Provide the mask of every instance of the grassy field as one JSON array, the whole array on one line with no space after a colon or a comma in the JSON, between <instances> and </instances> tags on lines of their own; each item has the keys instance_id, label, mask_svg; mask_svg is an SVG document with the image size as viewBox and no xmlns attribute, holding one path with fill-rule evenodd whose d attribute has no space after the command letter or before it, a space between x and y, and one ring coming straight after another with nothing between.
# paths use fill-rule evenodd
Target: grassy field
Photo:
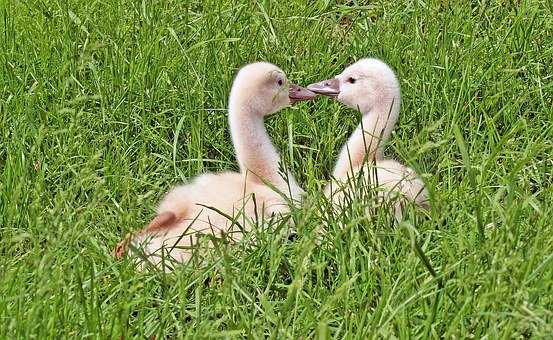
<instances>
[{"instance_id":1,"label":"grassy field","mask_svg":"<svg viewBox=\"0 0 553 340\"><path fill-rule=\"evenodd\" d=\"M58 337L127 338L200 336L274 338L440 338L550 338L553 333L553 11L550 1L403 1L253 1L112 1L0 0L0 337L5 339ZM300 234L296 242L284 242L279 227L258 230L255 242L219 246L203 265L187 265L170 274L135 272L130 261L116 261L110 253L125 233L138 229L153 217L156 203L169 187L205 171L237 170L228 129L226 111L229 88L238 66L264 59L283 67L291 80L304 85L334 75L356 59L368 56L382 58L396 70L404 93L400 120L387 148L387 154L416 169L424 177L434 207L428 216L412 214L395 228L381 219L366 219L361 208L323 218L324 200L320 195L341 146L359 120L359 114L325 98L296 106L266 120L268 128L286 163L307 192L306 205L292 212ZM328 231L322 244L315 244L313 229L322 225Z\"/></svg>"}]
</instances>

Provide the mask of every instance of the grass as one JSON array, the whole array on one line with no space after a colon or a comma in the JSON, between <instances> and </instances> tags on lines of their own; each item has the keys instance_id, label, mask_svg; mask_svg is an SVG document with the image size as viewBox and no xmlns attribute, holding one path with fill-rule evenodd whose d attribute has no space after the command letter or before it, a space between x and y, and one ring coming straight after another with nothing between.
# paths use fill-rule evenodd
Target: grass
<instances>
[{"instance_id":1,"label":"grass","mask_svg":"<svg viewBox=\"0 0 553 340\"><path fill-rule=\"evenodd\" d=\"M88 337L93 338L253 337L258 338L441 338L549 338L553 332L553 9L550 1L367 1L192 1L160 0L153 1L1 0L0 11L0 338ZM266 120L268 128L287 165L308 193L305 205L291 213L298 224L298 240L284 243L278 228L258 230L256 243L220 244L203 266L187 265L171 274L134 272L130 261L116 262L109 253L127 232L141 228L153 215L155 204L169 187L205 171L236 170L225 111L230 84L238 67L254 60L266 60L283 67L292 81L305 84L332 76L352 62L367 55L383 59L398 72L404 98L399 122L386 151L424 176L434 206L428 218L413 214L395 228L381 218L367 219L356 205L341 214L323 216L324 200L318 194L328 178L339 149L360 118L357 113L327 99L298 105ZM322 224L328 232L322 244L315 244L313 230Z\"/></svg>"}]
</instances>

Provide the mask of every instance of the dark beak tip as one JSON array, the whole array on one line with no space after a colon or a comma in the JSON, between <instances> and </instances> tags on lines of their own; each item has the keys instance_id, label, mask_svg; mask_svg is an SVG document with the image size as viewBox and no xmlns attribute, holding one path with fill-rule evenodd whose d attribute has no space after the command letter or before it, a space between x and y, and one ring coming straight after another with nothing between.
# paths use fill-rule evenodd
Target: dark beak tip
<instances>
[{"instance_id":1,"label":"dark beak tip","mask_svg":"<svg viewBox=\"0 0 553 340\"><path fill-rule=\"evenodd\" d=\"M289 97L292 102L302 101L314 99L317 95L316 93L309 90L300 86L293 84L291 85L290 86L289 93Z\"/></svg>"},{"instance_id":2,"label":"dark beak tip","mask_svg":"<svg viewBox=\"0 0 553 340\"><path fill-rule=\"evenodd\" d=\"M310 92L312 91L306 92L305 91L301 93L295 93L294 95L290 95L289 97L293 102L310 100L314 99L317 95L316 93Z\"/></svg>"}]
</instances>

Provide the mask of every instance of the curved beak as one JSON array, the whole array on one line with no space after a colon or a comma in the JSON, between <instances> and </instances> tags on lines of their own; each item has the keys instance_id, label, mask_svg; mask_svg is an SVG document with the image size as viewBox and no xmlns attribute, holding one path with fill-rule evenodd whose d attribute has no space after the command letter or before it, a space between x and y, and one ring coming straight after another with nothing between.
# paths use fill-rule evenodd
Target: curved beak
<instances>
[{"instance_id":1,"label":"curved beak","mask_svg":"<svg viewBox=\"0 0 553 340\"><path fill-rule=\"evenodd\" d=\"M338 96L340 92L340 84L338 78L331 78L333 79L324 80L320 82L311 84L307 88L307 89L314 92L318 94L334 97Z\"/></svg>"},{"instance_id":2,"label":"curved beak","mask_svg":"<svg viewBox=\"0 0 553 340\"><path fill-rule=\"evenodd\" d=\"M301 101L311 100L315 98L317 94L307 89L300 86L294 84L290 84L289 87L289 97L290 101L292 104L296 102Z\"/></svg>"}]
</instances>

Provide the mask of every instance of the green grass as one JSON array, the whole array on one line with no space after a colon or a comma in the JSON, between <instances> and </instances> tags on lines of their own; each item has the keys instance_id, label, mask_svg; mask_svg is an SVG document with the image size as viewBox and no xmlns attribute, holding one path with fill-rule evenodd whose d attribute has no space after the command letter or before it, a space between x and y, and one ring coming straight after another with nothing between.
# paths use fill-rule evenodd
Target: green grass
<instances>
[{"instance_id":1,"label":"green grass","mask_svg":"<svg viewBox=\"0 0 553 340\"><path fill-rule=\"evenodd\" d=\"M553 332L553 7L550 1L404 1L309 1L159 1L1 0L0 9L0 338L88 337L107 338L209 336L293 338L435 337L548 338ZM157 201L169 187L205 171L237 170L229 135L225 108L230 85L238 66L264 59L283 67L292 81L305 84L335 75L352 62L367 55L383 59L397 71L402 87L403 103L399 122L386 152L423 174L434 205L429 217L411 214L402 225L392 227L381 218L367 219L355 205L345 213L323 216L324 202L319 193L328 178L339 149L359 119L359 114L325 98L289 109L266 120L268 129L289 167L307 192L306 205L292 213L300 235L296 242L284 243L278 228L257 231L257 243L221 244L204 264L184 266L171 274L135 272L130 261L117 262L109 254L126 232L141 228L153 215ZM328 231L322 244L316 245L313 230L323 224Z\"/></svg>"}]
</instances>

